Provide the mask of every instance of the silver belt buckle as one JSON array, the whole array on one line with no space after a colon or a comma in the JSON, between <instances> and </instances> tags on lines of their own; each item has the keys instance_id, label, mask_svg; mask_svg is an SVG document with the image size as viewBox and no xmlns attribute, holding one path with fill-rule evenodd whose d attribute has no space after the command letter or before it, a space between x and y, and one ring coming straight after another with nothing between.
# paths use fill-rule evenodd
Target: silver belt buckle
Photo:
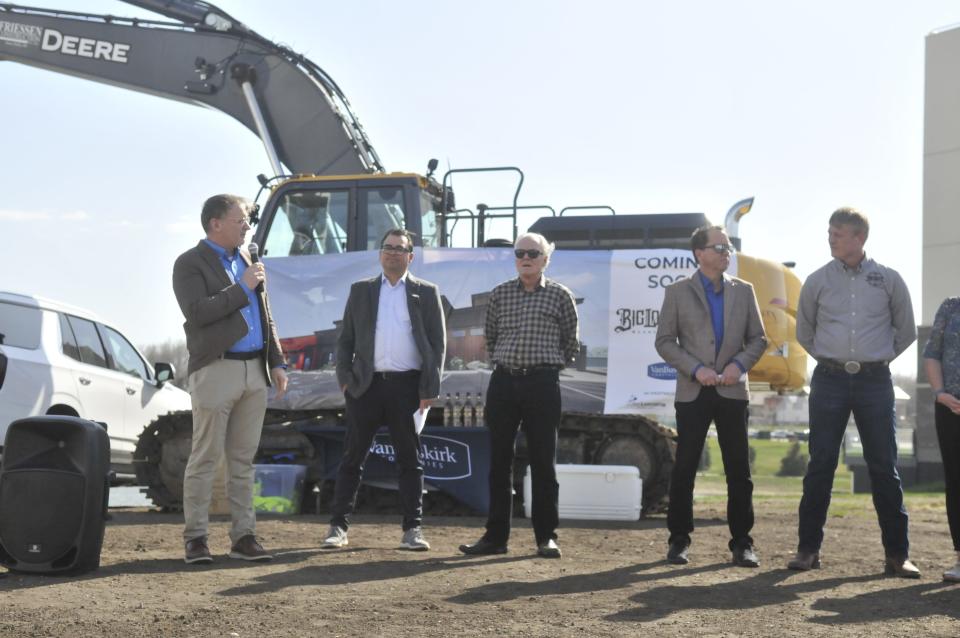
<instances>
[{"instance_id":1,"label":"silver belt buckle","mask_svg":"<svg viewBox=\"0 0 960 638\"><path fill-rule=\"evenodd\" d=\"M859 373L861 369L861 363L857 361L847 361L843 367L846 372L851 375Z\"/></svg>"}]
</instances>

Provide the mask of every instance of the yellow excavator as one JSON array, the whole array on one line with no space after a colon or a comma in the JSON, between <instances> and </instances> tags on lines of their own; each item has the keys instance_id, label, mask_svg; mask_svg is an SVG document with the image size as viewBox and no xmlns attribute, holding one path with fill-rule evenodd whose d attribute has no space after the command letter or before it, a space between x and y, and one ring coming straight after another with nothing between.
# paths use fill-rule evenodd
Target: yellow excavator
<instances>
[{"instance_id":1,"label":"yellow excavator","mask_svg":"<svg viewBox=\"0 0 960 638\"><path fill-rule=\"evenodd\" d=\"M550 275L572 287L580 304L583 346L576 366L562 379L564 411L558 453L560 462L638 466L643 482L643 509L646 513L664 505L675 449L673 432L656 421L672 411L672 369L657 358L631 357L638 369L625 373L622 359L628 337L637 348L652 340L663 285L694 272L688 241L693 229L708 222L704 214L584 215L520 201L523 173L516 167L459 168L435 178L436 160L430 160L426 174L387 172L343 92L321 67L287 47L273 43L212 4L199 0L126 0L165 18L161 20L134 19L0 4L0 59L217 109L237 119L261 139L275 175L258 177L255 239L270 275L270 297L291 366L288 397L269 405L258 460L305 465L318 508L329 491L342 444L342 399L333 374L334 345L348 282L370 274L377 261L369 256L387 229L404 227L417 234L417 274L440 284L448 320L449 355L441 395L448 409L433 410L423 439L428 509L435 512L482 511L487 507L482 403L489 374L481 332L486 292L512 274L508 248L517 236L517 212L540 208L545 214L530 227L557 244ZM795 340L795 319L800 282L789 265L737 254L736 275L754 284L771 346L750 374L752 382L780 391L798 390L805 382L806 354ZM157 506L179 508L191 430L189 412L160 417L142 433L135 456L136 477ZM450 183L454 174L500 170L517 176L513 201L474 209L458 208ZM366 473L369 508L392 507L394 498L378 498L394 481L389 459L374 455ZM739 249L738 223L753 203L747 199L731 208L724 225ZM514 471L519 495L526 463L522 444ZM613 397L614 381L626 395Z\"/></svg>"}]
</instances>

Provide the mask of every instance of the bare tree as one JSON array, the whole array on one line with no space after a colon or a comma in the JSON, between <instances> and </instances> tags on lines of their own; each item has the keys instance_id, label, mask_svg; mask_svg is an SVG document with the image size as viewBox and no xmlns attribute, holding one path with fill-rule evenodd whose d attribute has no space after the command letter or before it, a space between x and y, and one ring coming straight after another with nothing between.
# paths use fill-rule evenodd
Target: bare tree
<instances>
[{"instance_id":1,"label":"bare tree","mask_svg":"<svg viewBox=\"0 0 960 638\"><path fill-rule=\"evenodd\" d=\"M160 344L153 344L141 347L141 351L152 364L159 362L171 363L175 370L173 385L186 390L188 357L185 341L172 339Z\"/></svg>"}]
</instances>

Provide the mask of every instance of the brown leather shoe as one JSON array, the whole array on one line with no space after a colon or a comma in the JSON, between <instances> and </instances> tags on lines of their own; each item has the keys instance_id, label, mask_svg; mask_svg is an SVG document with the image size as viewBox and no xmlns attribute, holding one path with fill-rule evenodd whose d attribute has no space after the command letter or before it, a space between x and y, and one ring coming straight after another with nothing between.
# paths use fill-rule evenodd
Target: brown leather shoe
<instances>
[{"instance_id":1,"label":"brown leather shoe","mask_svg":"<svg viewBox=\"0 0 960 638\"><path fill-rule=\"evenodd\" d=\"M267 552L252 534L248 534L238 539L231 549L229 556L231 558L249 561L268 561L272 559L272 555Z\"/></svg>"},{"instance_id":2,"label":"brown leather shoe","mask_svg":"<svg viewBox=\"0 0 960 638\"><path fill-rule=\"evenodd\" d=\"M213 560L207 544L207 536L201 536L185 542L185 563L190 564L208 564L213 562Z\"/></svg>"},{"instance_id":3,"label":"brown leather shoe","mask_svg":"<svg viewBox=\"0 0 960 638\"><path fill-rule=\"evenodd\" d=\"M787 565L788 569L799 571L808 571L812 569L819 569L821 565L819 552L798 551L795 556Z\"/></svg>"},{"instance_id":4,"label":"brown leather shoe","mask_svg":"<svg viewBox=\"0 0 960 638\"><path fill-rule=\"evenodd\" d=\"M895 576L902 578L917 579L921 577L920 571L907 557L887 556L885 562L885 574Z\"/></svg>"}]
</instances>

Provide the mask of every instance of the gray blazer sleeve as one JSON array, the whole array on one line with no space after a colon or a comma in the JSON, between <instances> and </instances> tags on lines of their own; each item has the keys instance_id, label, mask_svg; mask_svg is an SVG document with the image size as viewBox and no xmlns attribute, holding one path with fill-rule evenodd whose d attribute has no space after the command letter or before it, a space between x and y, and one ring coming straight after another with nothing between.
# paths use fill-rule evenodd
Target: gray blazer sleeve
<instances>
[{"instance_id":1,"label":"gray blazer sleeve","mask_svg":"<svg viewBox=\"0 0 960 638\"><path fill-rule=\"evenodd\" d=\"M433 354L433 360L429 368L422 371L419 391L421 399L429 399L438 398L440 391L440 383L442 376L445 359L446 343L446 333L445 322L438 288L433 285L426 285L421 287L422 292L430 291L425 296L430 298L422 300L423 322L427 341Z\"/></svg>"},{"instance_id":2,"label":"gray blazer sleeve","mask_svg":"<svg viewBox=\"0 0 960 638\"><path fill-rule=\"evenodd\" d=\"M661 309L655 341L655 348L664 361L676 369L678 374L690 378L695 367L702 362L679 345L679 310L676 297L676 288L672 286L665 289L664 301Z\"/></svg>"},{"instance_id":3,"label":"gray blazer sleeve","mask_svg":"<svg viewBox=\"0 0 960 638\"><path fill-rule=\"evenodd\" d=\"M749 284L743 284L744 290L741 291L741 296L748 297L749 308L747 314L747 324L745 329L743 350L732 357L748 372L757 362L766 350L767 340L754 287Z\"/></svg>"},{"instance_id":4,"label":"gray blazer sleeve","mask_svg":"<svg viewBox=\"0 0 960 638\"><path fill-rule=\"evenodd\" d=\"M356 327L354 323L354 306L357 302L356 298L360 291L360 283L354 283L351 287L347 302L344 311L341 332L337 340L336 349L336 371L338 383L341 387L352 385L354 381L352 371L355 349Z\"/></svg>"}]
</instances>

